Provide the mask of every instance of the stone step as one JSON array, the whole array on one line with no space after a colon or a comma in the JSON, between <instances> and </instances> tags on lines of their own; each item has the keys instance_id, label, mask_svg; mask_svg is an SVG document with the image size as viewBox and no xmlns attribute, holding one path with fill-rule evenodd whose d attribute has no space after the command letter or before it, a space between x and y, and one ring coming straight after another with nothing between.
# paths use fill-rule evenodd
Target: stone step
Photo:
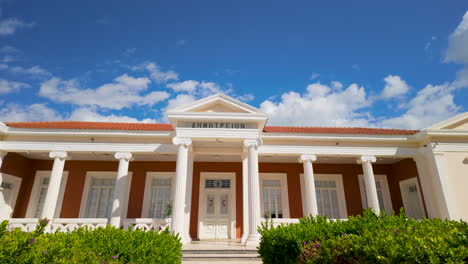
<instances>
[{"instance_id":1,"label":"stone step","mask_svg":"<svg viewBox=\"0 0 468 264\"><path fill-rule=\"evenodd\" d=\"M213 263L232 262L239 263L237 262L246 263L262 263L256 250L234 249L236 250L230 249L232 250L182 250L183 255L182 259L184 263L190 263L194 264L197 262L202 263L206 262Z\"/></svg>"},{"instance_id":2,"label":"stone step","mask_svg":"<svg viewBox=\"0 0 468 264\"><path fill-rule=\"evenodd\" d=\"M201 249L195 250L197 249L189 250L182 250L182 254L185 256L187 254L197 254L195 255L204 254L251 254L258 255L257 250L253 249L249 250L250 249L235 249L231 248L229 249Z\"/></svg>"}]
</instances>

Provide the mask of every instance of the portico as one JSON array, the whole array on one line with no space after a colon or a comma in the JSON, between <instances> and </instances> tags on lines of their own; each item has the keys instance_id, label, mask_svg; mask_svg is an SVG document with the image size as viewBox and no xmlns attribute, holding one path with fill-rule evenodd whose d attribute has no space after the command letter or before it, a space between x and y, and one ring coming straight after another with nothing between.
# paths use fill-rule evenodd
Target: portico
<instances>
[{"instance_id":1,"label":"portico","mask_svg":"<svg viewBox=\"0 0 468 264\"><path fill-rule=\"evenodd\" d=\"M61 128L40 128L11 127L4 131L0 147L4 183L0 201L1 217L11 221L11 228L32 229L40 216L51 219L50 230L72 230L80 226L94 228L108 224L128 228L131 224L138 228L159 230L166 227L180 236L184 244L196 239L240 241L248 246L258 244L260 237L256 229L265 218L271 218L275 224L297 222L300 217L311 215L324 215L330 218L346 219L350 215L360 214L365 207L389 213L403 207L415 218L436 217L455 219L463 215L457 208L451 180L447 173L446 157L440 145L433 145L413 131L372 129L306 128L266 127L267 115L260 110L227 96L218 94L167 112L170 125L152 124L127 125L74 123L62 124ZM91 129L75 128L91 126L98 126Z\"/></svg>"}]
</instances>

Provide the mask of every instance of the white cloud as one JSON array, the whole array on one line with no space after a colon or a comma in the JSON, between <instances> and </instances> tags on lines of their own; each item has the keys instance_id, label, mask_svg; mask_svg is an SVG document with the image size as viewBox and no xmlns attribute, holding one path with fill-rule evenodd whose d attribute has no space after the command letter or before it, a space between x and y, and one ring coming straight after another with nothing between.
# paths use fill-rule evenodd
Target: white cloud
<instances>
[{"instance_id":1,"label":"white cloud","mask_svg":"<svg viewBox=\"0 0 468 264\"><path fill-rule=\"evenodd\" d=\"M447 83L448 84L436 85L428 85L417 93L417 94L407 105L408 109L405 113L398 117L386 119L380 122L380 126L413 129L420 129L432 124L436 123L442 120L447 119L457 114L460 109L461 108L454 103L452 92L454 88L451 84Z\"/></svg>"},{"instance_id":2,"label":"white cloud","mask_svg":"<svg viewBox=\"0 0 468 264\"><path fill-rule=\"evenodd\" d=\"M359 112L371 104L366 96L365 88L354 84L349 85L345 90L333 91L332 87L319 83L315 83L307 86L307 92L302 95L296 92L289 92L282 94L280 101L276 102L267 100L260 104L260 108L269 114L269 124L274 125L320 126L369 126L368 116Z\"/></svg>"},{"instance_id":3,"label":"white cloud","mask_svg":"<svg viewBox=\"0 0 468 264\"><path fill-rule=\"evenodd\" d=\"M4 106L0 109L0 122L19 122L42 121L51 121L62 120L62 118L58 112L44 104L38 104L40 103L27 106L23 106L15 104L11 104Z\"/></svg>"},{"instance_id":4,"label":"white cloud","mask_svg":"<svg viewBox=\"0 0 468 264\"><path fill-rule=\"evenodd\" d=\"M408 92L410 88L405 81L400 78L400 76L394 75L390 75L383 79L384 80L386 84L382 92L381 97L385 99L387 99L397 97L404 95Z\"/></svg>"},{"instance_id":5,"label":"white cloud","mask_svg":"<svg viewBox=\"0 0 468 264\"><path fill-rule=\"evenodd\" d=\"M169 100L167 105L166 110L170 110L180 106L187 105L195 101L196 101L195 97L191 95L185 94L179 94L174 98Z\"/></svg>"},{"instance_id":6,"label":"white cloud","mask_svg":"<svg viewBox=\"0 0 468 264\"><path fill-rule=\"evenodd\" d=\"M186 44L187 42L187 40L180 39L182 40L177 40L176 43L177 46L182 46Z\"/></svg>"},{"instance_id":7,"label":"white cloud","mask_svg":"<svg viewBox=\"0 0 468 264\"><path fill-rule=\"evenodd\" d=\"M16 30L24 28L30 28L34 26L34 23L28 23L16 18L9 18L1 20L0 21L0 35L10 35L14 34Z\"/></svg>"},{"instance_id":8,"label":"white cloud","mask_svg":"<svg viewBox=\"0 0 468 264\"><path fill-rule=\"evenodd\" d=\"M143 68L147 70L150 74L151 79L159 83L162 83L173 80L178 80L178 73L177 73L173 71L167 71L165 72L160 70L160 67L154 62L150 62L140 66L133 67L134 70L140 70Z\"/></svg>"},{"instance_id":9,"label":"white cloud","mask_svg":"<svg viewBox=\"0 0 468 264\"><path fill-rule=\"evenodd\" d=\"M75 121L82 121L105 122L114 122L137 123L156 123L156 120L148 118L141 120L132 117L121 115L116 115L112 114L108 115L103 115L90 108L81 108L74 110L68 118L68 120Z\"/></svg>"},{"instance_id":10,"label":"white cloud","mask_svg":"<svg viewBox=\"0 0 468 264\"><path fill-rule=\"evenodd\" d=\"M468 64L468 11L466 11L465 15L460 23L453 33L449 37L448 46L445 58L445 62L453 62L465 64Z\"/></svg>"},{"instance_id":11,"label":"white cloud","mask_svg":"<svg viewBox=\"0 0 468 264\"><path fill-rule=\"evenodd\" d=\"M19 52L19 50L11 46L10 46L6 45L8 46L2 46L4 47L0 48L0 53L15 53Z\"/></svg>"},{"instance_id":12,"label":"white cloud","mask_svg":"<svg viewBox=\"0 0 468 264\"><path fill-rule=\"evenodd\" d=\"M312 80L316 79L320 77L320 74L318 73L312 73L310 77L310 80Z\"/></svg>"},{"instance_id":13,"label":"white cloud","mask_svg":"<svg viewBox=\"0 0 468 264\"><path fill-rule=\"evenodd\" d=\"M165 85L169 88L170 88L176 92L181 92L194 93L197 87L200 83L200 82L193 80L189 80L185 81L176 83L172 83Z\"/></svg>"},{"instance_id":14,"label":"white cloud","mask_svg":"<svg viewBox=\"0 0 468 264\"><path fill-rule=\"evenodd\" d=\"M150 80L144 77L136 78L124 74L116 78L113 83L105 84L95 89L81 89L79 83L75 80L62 80L56 77L42 83L40 88L39 95L47 98L53 101L61 103L69 103L84 106L97 106L110 109L121 109L135 105L153 105L168 98L169 93L161 91L155 91L145 95L140 94L147 90Z\"/></svg>"},{"instance_id":15,"label":"white cloud","mask_svg":"<svg viewBox=\"0 0 468 264\"><path fill-rule=\"evenodd\" d=\"M237 96L236 98L241 101L246 102L251 101L256 97L252 94L243 94L245 95Z\"/></svg>"},{"instance_id":16,"label":"white cloud","mask_svg":"<svg viewBox=\"0 0 468 264\"><path fill-rule=\"evenodd\" d=\"M0 70L4 70L8 69L8 65L6 64L0 63Z\"/></svg>"},{"instance_id":17,"label":"white cloud","mask_svg":"<svg viewBox=\"0 0 468 264\"><path fill-rule=\"evenodd\" d=\"M51 73L37 65L30 68L26 68L19 66L17 66L10 68L11 73L26 74L37 77L42 76L49 76L50 74Z\"/></svg>"},{"instance_id":18,"label":"white cloud","mask_svg":"<svg viewBox=\"0 0 468 264\"><path fill-rule=\"evenodd\" d=\"M22 88L26 88L30 87L30 85L26 83L10 81L4 79L0 79L0 94L5 94L18 91L18 90Z\"/></svg>"}]
</instances>

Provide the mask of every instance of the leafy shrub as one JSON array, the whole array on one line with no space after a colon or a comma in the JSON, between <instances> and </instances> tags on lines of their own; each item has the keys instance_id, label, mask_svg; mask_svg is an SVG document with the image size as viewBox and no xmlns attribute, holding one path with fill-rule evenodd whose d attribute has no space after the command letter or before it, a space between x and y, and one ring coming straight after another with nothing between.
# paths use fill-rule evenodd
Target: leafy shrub
<instances>
[{"instance_id":1,"label":"leafy shrub","mask_svg":"<svg viewBox=\"0 0 468 264\"><path fill-rule=\"evenodd\" d=\"M128 231L113 227L99 228L95 230L88 230L84 228L71 232L43 233L48 220L41 220L34 232L22 232L19 228L11 232L6 231L7 220L0 224L0 263L93 263L106 264L135 263L181 263L181 250L182 246L178 237L173 235L167 230L159 232L153 231L130 230Z\"/></svg>"},{"instance_id":2,"label":"leafy shrub","mask_svg":"<svg viewBox=\"0 0 468 264\"><path fill-rule=\"evenodd\" d=\"M468 224L462 221L458 222L438 219L425 219L420 221L413 219L408 219L402 211L399 215L388 216L384 213L377 215L369 209L363 216L350 217L347 221L329 220L322 216L302 218L298 224L282 225L274 228L271 223L264 224L258 229L262 236L259 251L264 263L468 263Z\"/></svg>"}]
</instances>

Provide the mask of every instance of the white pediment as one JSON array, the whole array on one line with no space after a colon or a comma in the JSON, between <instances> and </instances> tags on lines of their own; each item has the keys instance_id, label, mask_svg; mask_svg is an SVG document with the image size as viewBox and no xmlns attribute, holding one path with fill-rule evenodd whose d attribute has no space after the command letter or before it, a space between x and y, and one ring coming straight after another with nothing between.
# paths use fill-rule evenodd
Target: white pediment
<instances>
[{"instance_id":1,"label":"white pediment","mask_svg":"<svg viewBox=\"0 0 468 264\"><path fill-rule=\"evenodd\" d=\"M197 101L188 105L179 107L168 111L168 119L176 130L177 136L196 138L206 137L215 138L231 137L244 138L250 138L253 132L258 138L258 133L263 130L267 120L267 114L259 109L233 98L222 94L216 94Z\"/></svg>"},{"instance_id":2,"label":"white pediment","mask_svg":"<svg viewBox=\"0 0 468 264\"><path fill-rule=\"evenodd\" d=\"M262 114L266 114L259 109L249 105L231 97L227 96L223 94L217 94L201 99L188 105L176 108L169 111L168 114L175 113L201 113L205 112L216 113L239 113Z\"/></svg>"},{"instance_id":3,"label":"white pediment","mask_svg":"<svg viewBox=\"0 0 468 264\"><path fill-rule=\"evenodd\" d=\"M466 112L456 116L438 123L431 126L425 129L442 129L461 130L468 131L468 112Z\"/></svg>"}]
</instances>

